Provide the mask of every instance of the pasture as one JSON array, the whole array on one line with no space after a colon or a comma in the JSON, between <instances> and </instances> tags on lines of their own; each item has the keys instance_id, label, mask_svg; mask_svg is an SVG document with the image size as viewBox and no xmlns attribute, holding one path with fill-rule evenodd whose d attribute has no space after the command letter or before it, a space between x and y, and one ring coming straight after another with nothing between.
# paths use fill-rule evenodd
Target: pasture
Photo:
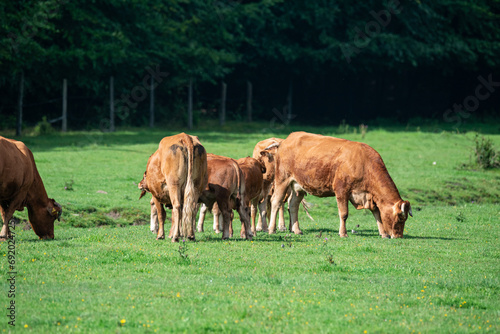
<instances>
[{"instance_id":1,"label":"pasture","mask_svg":"<svg viewBox=\"0 0 500 334\"><path fill-rule=\"evenodd\" d=\"M470 162L475 132L423 131L399 129L370 129L364 138L358 133L336 134L337 128L317 128L305 130L368 143L380 153L403 198L411 202L414 217L407 220L404 239L383 239L378 236L377 226L370 212L349 207L348 238L338 238L339 222L335 198L305 198L311 205L312 222L300 209L301 236L280 232L274 235L259 232L252 242L239 239L240 224L236 213L234 238L224 241L211 230L212 216L207 214L205 232L196 234L196 242L171 243L169 239L157 241L149 229L149 195L140 201L136 184L141 180L148 159L162 138L179 131L130 129L113 133L81 132L22 138L33 152L48 194L63 206L62 221L55 226L55 241L40 241L26 226L27 212L15 213L20 220L15 230L16 252L16 327L9 326L5 310L10 304L8 279L7 242L1 243L1 305L4 310L0 327L3 331L120 333L145 332L311 333L500 332L500 209L500 172L462 166ZM198 136L208 152L238 158L250 155L256 142L272 136L285 138L292 129L261 130L229 125L226 133L207 129L189 132ZM488 135L499 148L500 135Z\"/></svg>"}]
</instances>

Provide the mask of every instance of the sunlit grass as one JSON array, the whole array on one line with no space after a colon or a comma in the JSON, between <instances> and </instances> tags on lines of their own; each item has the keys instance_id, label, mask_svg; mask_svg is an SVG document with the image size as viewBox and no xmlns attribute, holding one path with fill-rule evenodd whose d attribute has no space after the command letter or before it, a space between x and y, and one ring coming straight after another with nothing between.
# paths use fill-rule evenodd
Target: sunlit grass
<instances>
[{"instance_id":1,"label":"sunlit grass","mask_svg":"<svg viewBox=\"0 0 500 334\"><path fill-rule=\"evenodd\" d=\"M411 201L415 217L408 220L404 239L389 240L378 238L376 225L370 212L350 210L347 240L337 237L339 222L334 198L321 199L307 196L314 222L300 211L302 236L281 233L270 235L259 233L252 242L236 238L226 241L211 231L210 216L206 219L205 232L196 234L197 241L175 244L168 240L156 241L148 226L149 206L147 198L139 201L136 183L141 179L148 158L162 137L174 133L159 131L131 131L115 134L73 134L28 139L49 194L64 206L63 221L56 226L54 241L38 241L32 230L23 230L24 222L16 228L16 330L43 332L158 332L291 332L437 332L500 331L499 304L500 287L499 212L498 206L500 176L498 171L479 171L459 168L469 159L473 134L369 131L364 141L379 150L404 198ZM196 133L208 151L237 158L250 155L256 142L273 135L252 132L244 135L203 131ZM5 259L0 266L3 274L9 270ZM360 134L348 134L345 138L361 140ZM6 297L7 283L2 279L2 295ZM6 257L6 243L1 243L1 256ZM0 328L10 330L5 316ZM3 296L1 306L6 308L9 300ZM63 190L71 179L73 190ZM498 146L500 136L491 136ZM239 235L239 224L235 224L235 235ZM25 219L26 212L16 215ZM328 134L330 129L317 129Z\"/></svg>"}]
</instances>

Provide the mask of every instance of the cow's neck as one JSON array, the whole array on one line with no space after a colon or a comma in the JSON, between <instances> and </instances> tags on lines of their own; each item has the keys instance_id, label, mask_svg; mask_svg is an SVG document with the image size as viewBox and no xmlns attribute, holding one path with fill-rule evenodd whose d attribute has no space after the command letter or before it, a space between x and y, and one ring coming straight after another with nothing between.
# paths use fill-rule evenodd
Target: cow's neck
<instances>
[{"instance_id":1,"label":"cow's neck","mask_svg":"<svg viewBox=\"0 0 500 334\"><path fill-rule=\"evenodd\" d=\"M42 207L47 207L49 199L41 178L37 171L35 170L34 180L30 189L27 196L27 206L29 211Z\"/></svg>"},{"instance_id":2,"label":"cow's neck","mask_svg":"<svg viewBox=\"0 0 500 334\"><path fill-rule=\"evenodd\" d=\"M371 188L372 188L371 192L375 202L379 206L386 204L391 206L402 200L398 190L390 175L386 172L378 177L373 179Z\"/></svg>"}]
</instances>

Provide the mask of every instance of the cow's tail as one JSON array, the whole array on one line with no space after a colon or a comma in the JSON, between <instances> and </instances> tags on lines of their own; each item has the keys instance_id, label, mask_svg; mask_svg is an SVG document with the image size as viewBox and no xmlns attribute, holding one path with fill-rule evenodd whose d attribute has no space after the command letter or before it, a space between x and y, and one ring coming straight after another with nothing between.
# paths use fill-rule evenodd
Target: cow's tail
<instances>
[{"instance_id":1,"label":"cow's tail","mask_svg":"<svg viewBox=\"0 0 500 334\"><path fill-rule=\"evenodd\" d=\"M192 235L188 235L189 231L189 226L194 227L195 221L196 209L196 205L198 200L195 189L193 177L194 165L194 147L192 139L190 136L186 143L187 152L188 156L188 161L186 182L184 192L184 197L182 213L181 226L181 234L185 237L194 237L194 228L191 228Z\"/></svg>"},{"instance_id":2,"label":"cow's tail","mask_svg":"<svg viewBox=\"0 0 500 334\"><path fill-rule=\"evenodd\" d=\"M310 214L308 210L311 208L311 204L307 202L306 202L303 198L301 202L304 209L308 217L313 221L314 221L313 217Z\"/></svg>"},{"instance_id":3,"label":"cow's tail","mask_svg":"<svg viewBox=\"0 0 500 334\"><path fill-rule=\"evenodd\" d=\"M237 200L239 203L239 205L243 205L244 198L245 192L245 184L243 180L242 179L242 172L237 163L238 162L234 162L234 166L236 170L237 180L238 187Z\"/></svg>"}]
</instances>

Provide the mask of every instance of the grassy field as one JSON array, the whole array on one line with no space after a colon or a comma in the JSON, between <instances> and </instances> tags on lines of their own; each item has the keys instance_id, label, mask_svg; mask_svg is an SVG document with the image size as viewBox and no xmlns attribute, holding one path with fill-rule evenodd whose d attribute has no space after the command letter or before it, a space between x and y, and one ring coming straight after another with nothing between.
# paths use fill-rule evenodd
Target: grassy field
<instances>
[{"instance_id":1,"label":"grassy field","mask_svg":"<svg viewBox=\"0 0 500 334\"><path fill-rule=\"evenodd\" d=\"M412 203L414 217L407 221L404 239L390 240L380 238L371 213L350 208L348 223L349 238L341 239L337 236L339 223L335 199L306 196L314 222L300 211L302 236L280 233L273 235L259 233L252 242L234 238L227 242L211 231L211 215L205 222L205 232L196 234L197 241L175 244L168 240L157 241L149 229L149 199L137 200L140 192L135 184L141 179L149 156L155 151L161 138L178 132L134 129L115 133L81 132L22 138L33 152L48 193L64 207L61 224L57 222L54 241L38 241L36 235L26 227L26 211L15 215L22 221L16 226L16 327L10 327L6 315L0 323L2 331L110 333L149 332L307 333L500 332L500 208L500 172L463 166L470 163L475 133L407 128L370 129L364 138L351 130L341 135L336 127L305 130L366 142L380 153L403 197ZM272 136L285 138L291 128L261 130L255 127L233 124L218 132L207 129L194 131L209 152L238 158L250 155L256 142ZM5 309L10 305L6 242L0 244L3 259L0 264L2 276L0 305ZM487 136L500 148L500 136L489 130ZM235 235L240 235L236 224Z\"/></svg>"}]
</instances>

